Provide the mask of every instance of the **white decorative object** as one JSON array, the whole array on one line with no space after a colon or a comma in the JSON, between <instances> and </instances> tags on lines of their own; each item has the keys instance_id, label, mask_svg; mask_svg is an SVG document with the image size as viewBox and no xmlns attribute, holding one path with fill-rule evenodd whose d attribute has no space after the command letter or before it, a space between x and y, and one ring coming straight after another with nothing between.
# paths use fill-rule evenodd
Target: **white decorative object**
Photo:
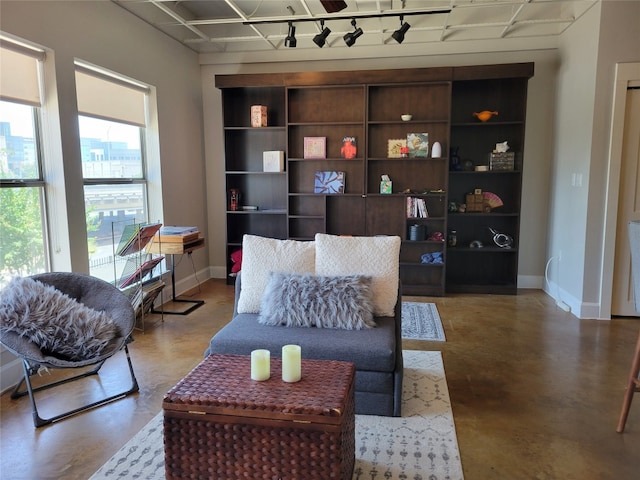
<instances>
[{"instance_id":1,"label":"white decorative object","mask_svg":"<svg viewBox=\"0 0 640 480\"><path fill-rule=\"evenodd\" d=\"M300 381L301 377L301 347L298 345L286 345L282 347L282 380L285 382L292 383Z\"/></svg>"},{"instance_id":2,"label":"white decorative object","mask_svg":"<svg viewBox=\"0 0 640 480\"><path fill-rule=\"evenodd\" d=\"M263 172L284 172L284 151L263 151Z\"/></svg>"},{"instance_id":3,"label":"white decorative object","mask_svg":"<svg viewBox=\"0 0 640 480\"><path fill-rule=\"evenodd\" d=\"M510 147L509 146L507 141L503 141L505 142L495 144L497 145L495 151L498 153L504 153L508 151Z\"/></svg>"},{"instance_id":4,"label":"white decorative object","mask_svg":"<svg viewBox=\"0 0 640 480\"><path fill-rule=\"evenodd\" d=\"M436 141L432 146L432 158L440 158L442 153L442 148L440 143Z\"/></svg>"},{"instance_id":5,"label":"white decorative object","mask_svg":"<svg viewBox=\"0 0 640 480\"><path fill-rule=\"evenodd\" d=\"M316 275L367 275L373 278L372 286L374 303L374 314L378 316L394 316L394 308L398 297L399 256L401 240L399 236L351 237L338 236L318 233L315 237L316 252L315 267Z\"/></svg>"},{"instance_id":6,"label":"white decorative object","mask_svg":"<svg viewBox=\"0 0 640 480\"><path fill-rule=\"evenodd\" d=\"M265 349L259 349L251 351L251 379L257 381L264 381L270 379L270 351Z\"/></svg>"},{"instance_id":7,"label":"white decorative object","mask_svg":"<svg viewBox=\"0 0 640 480\"><path fill-rule=\"evenodd\" d=\"M266 286L269 280L269 272L308 273L315 273L315 251L314 242L310 241L282 240L251 235L244 235L243 239L242 282L242 287L238 301L238 313L259 313L261 300Z\"/></svg>"}]
</instances>

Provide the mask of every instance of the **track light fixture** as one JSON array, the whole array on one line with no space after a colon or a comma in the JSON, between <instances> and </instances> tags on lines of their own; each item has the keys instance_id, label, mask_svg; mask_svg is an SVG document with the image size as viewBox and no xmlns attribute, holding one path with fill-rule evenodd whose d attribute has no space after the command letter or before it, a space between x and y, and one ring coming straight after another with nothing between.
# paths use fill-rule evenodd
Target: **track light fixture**
<instances>
[{"instance_id":1,"label":"track light fixture","mask_svg":"<svg viewBox=\"0 0 640 480\"><path fill-rule=\"evenodd\" d=\"M393 32L392 37L397 43L401 44L404 40L406 32L410 29L411 25L405 22L403 24L403 16L399 16L401 25L400 29L397 30Z\"/></svg>"},{"instance_id":2,"label":"track light fixture","mask_svg":"<svg viewBox=\"0 0 640 480\"><path fill-rule=\"evenodd\" d=\"M288 29L288 34L286 38L284 43L286 47L293 48L295 48L297 44L297 41L295 37L296 28L292 23L290 20L288 23L289 28Z\"/></svg>"},{"instance_id":3,"label":"track light fixture","mask_svg":"<svg viewBox=\"0 0 640 480\"><path fill-rule=\"evenodd\" d=\"M354 45L358 37L362 35L364 30L360 29L362 28L356 27L356 22L355 18L351 20L351 24L354 28L354 31L348 33L343 36L343 38L347 46L350 47Z\"/></svg>"},{"instance_id":4,"label":"track light fixture","mask_svg":"<svg viewBox=\"0 0 640 480\"><path fill-rule=\"evenodd\" d=\"M325 45L327 38L331 32L331 31L328 27L324 27L324 20L321 20L321 25L322 29L321 33L317 34L313 39L313 41L317 46L321 48Z\"/></svg>"}]
</instances>

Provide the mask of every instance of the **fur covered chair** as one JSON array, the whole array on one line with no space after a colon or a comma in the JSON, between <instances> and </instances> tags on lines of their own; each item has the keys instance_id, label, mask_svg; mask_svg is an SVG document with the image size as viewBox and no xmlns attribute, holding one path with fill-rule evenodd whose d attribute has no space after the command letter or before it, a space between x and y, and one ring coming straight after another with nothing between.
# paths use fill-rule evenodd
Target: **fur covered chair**
<instances>
[{"instance_id":1,"label":"fur covered chair","mask_svg":"<svg viewBox=\"0 0 640 480\"><path fill-rule=\"evenodd\" d=\"M24 376L14 389L11 398L17 398L28 394L31 400L34 425L39 427L126 396L139 390L127 347L135 324L135 315L129 299L114 286L100 279L87 275L75 273L58 272L39 274L31 277L15 278L0 293L0 343L23 361ZM46 419L39 416L34 393L81 378L98 373L105 361L121 350L125 351L131 378L131 385L127 390ZM85 369L80 374L34 388L29 378L44 368L50 369ZM26 391L19 390L26 382Z\"/></svg>"}]
</instances>

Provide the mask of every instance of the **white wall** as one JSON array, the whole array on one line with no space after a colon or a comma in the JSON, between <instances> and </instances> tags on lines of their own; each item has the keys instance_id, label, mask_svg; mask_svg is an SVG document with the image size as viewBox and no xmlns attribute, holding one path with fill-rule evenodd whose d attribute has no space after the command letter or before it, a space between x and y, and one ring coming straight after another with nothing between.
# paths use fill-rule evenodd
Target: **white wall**
<instances>
[{"instance_id":1,"label":"white wall","mask_svg":"<svg viewBox=\"0 0 640 480\"><path fill-rule=\"evenodd\" d=\"M562 36L559 49L561 62L558 76L555 129L554 164L552 177L548 256L557 258L552 264L550 294L568 304L575 315L584 318L609 318L611 301L610 288L603 288L603 258L612 257L607 251L613 249L614 231L605 230L607 189L618 185L608 186L609 165L608 158L615 66L617 62L640 61L640 1L606 1L591 9ZM582 179L581 186L571 184L579 175ZM601 292L609 290L608 295Z\"/></svg>"}]
</instances>

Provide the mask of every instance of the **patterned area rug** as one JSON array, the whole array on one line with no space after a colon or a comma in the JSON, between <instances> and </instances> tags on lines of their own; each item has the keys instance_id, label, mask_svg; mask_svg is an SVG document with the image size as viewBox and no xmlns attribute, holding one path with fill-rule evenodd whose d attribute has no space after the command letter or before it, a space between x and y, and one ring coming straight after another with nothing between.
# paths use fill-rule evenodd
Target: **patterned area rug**
<instances>
[{"instance_id":1,"label":"patterned area rug","mask_svg":"<svg viewBox=\"0 0 640 480\"><path fill-rule=\"evenodd\" d=\"M402 302L402 336L404 339L437 341L446 341L443 327L436 305L432 303L408 302Z\"/></svg>"},{"instance_id":2,"label":"patterned area rug","mask_svg":"<svg viewBox=\"0 0 640 480\"><path fill-rule=\"evenodd\" d=\"M404 351L405 370L404 370L402 418L356 415L356 461L353 480L383 479L388 480L463 480L463 475L454 423L442 360L440 352ZM135 479L161 480L165 478L162 428L162 413L159 413L92 476L90 480L117 479Z\"/></svg>"}]
</instances>

